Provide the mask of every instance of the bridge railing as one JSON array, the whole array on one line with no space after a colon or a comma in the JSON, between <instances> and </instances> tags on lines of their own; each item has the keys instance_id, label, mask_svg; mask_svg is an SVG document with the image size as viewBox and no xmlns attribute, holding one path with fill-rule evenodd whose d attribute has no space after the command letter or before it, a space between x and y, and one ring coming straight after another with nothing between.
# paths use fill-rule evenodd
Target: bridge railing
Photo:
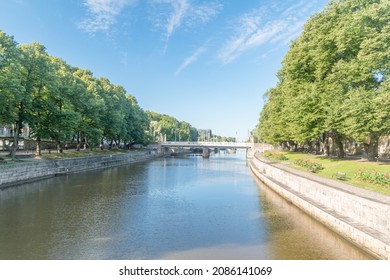
<instances>
[{"instance_id":1,"label":"bridge railing","mask_svg":"<svg viewBox=\"0 0 390 280\"><path fill-rule=\"evenodd\" d=\"M172 141L169 141L165 142L160 142L161 146L165 146L186 147L219 147L244 148L249 148L253 145L250 143L228 142L206 142L202 141L196 142L186 142Z\"/></svg>"}]
</instances>

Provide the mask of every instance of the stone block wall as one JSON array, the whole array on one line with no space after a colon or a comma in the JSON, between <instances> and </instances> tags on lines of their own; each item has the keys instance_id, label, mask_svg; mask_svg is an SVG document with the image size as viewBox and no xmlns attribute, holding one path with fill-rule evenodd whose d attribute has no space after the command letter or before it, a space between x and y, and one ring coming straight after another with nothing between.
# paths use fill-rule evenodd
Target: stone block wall
<instances>
[{"instance_id":1,"label":"stone block wall","mask_svg":"<svg viewBox=\"0 0 390 280\"><path fill-rule=\"evenodd\" d=\"M159 155L155 154L151 154L145 150L141 152L134 152L126 154L113 155L109 156L92 156L88 157L67 159L51 160L46 160L22 163L16 164L8 163L0 165L0 188L8 187L15 184L26 182L53 176L84 171L103 168L118 166L142 160L151 159Z\"/></svg>"},{"instance_id":2,"label":"stone block wall","mask_svg":"<svg viewBox=\"0 0 390 280\"><path fill-rule=\"evenodd\" d=\"M305 177L289 171L283 168L279 168L273 164L258 159L254 157L251 162L251 167L256 176L275 191L288 200L324 224L328 226L351 241L380 258L386 259L390 259L390 198L383 200L367 197L314 180Z\"/></svg>"}]
</instances>

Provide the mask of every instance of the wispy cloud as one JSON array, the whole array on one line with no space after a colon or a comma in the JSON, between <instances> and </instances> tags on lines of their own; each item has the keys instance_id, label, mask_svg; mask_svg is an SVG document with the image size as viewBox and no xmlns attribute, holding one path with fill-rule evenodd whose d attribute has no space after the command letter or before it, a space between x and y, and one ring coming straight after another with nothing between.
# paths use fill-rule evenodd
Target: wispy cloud
<instances>
[{"instance_id":1,"label":"wispy cloud","mask_svg":"<svg viewBox=\"0 0 390 280\"><path fill-rule=\"evenodd\" d=\"M246 51L256 48L268 43L286 45L301 34L302 27L318 1L312 1L302 0L298 2L294 1L287 1L288 6L271 7L278 10L279 17L269 18L269 8L263 6L244 14L239 18L234 26L233 35L226 42L220 50L218 54L218 59L224 63L230 63Z\"/></svg>"},{"instance_id":2,"label":"wispy cloud","mask_svg":"<svg viewBox=\"0 0 390 280\"><path fill-rule=\"evenodd\" d=\"M176 28L178 28L182 23L190 7L190 5L187 0L178 0L174 1L169 1L172 3L168 3L172 6L172 12L169 17L167 22L166 29L166 44L168 43L169 39Z\"/></svg>"},{"instance_id":3,"label":"wispy cloud","mask_svg":"<svg viewBox=\"0 0 390 280\"><path fill-rule=\"evenodd\" d=\"M175 73L176 76L180 74L183 70L196 61L197 61L199 56L207 50L207 47L205 46L203 46L195 50L190 56L186 58L179 68L177 70Z\"/></svg>"},{"instance_id":4,"label":"wispy cloud","mask_svg":"<svg viewBox=\"0 0 390 280\"><path fill-rule=\"evenodd\" d=\"M83 3L87 10L87 18L79 24L79 28L85 31L90 33L94 33L100 31L108 31L112 25L116 23L117 18L124 9L131 4L136 3L136 0L84 0Z\"/></svg>"},{"instance_id":5,"label":"wispy cloud","mask_svg":"<svg viewBox=\"0 0 390 280\"><path fill-rule=\"evenodd\" d=\"M152 17L156 26L164 30L165 50L166 50L169 41L174 32L181 27L186 27L188 28L196 26L198 24L205 24L220 12L222 5L214 1L210 1L205 4L196 4L189 0L153 0L152 2L156 7L157 12Z\"/></svg>"}]
</instances>

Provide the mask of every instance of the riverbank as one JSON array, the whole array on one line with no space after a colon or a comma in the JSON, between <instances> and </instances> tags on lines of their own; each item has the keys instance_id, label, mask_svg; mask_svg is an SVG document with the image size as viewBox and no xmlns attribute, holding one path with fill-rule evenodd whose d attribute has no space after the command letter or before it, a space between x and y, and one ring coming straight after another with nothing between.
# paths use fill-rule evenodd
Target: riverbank
<instances>
[{"instance_id":1,"label":"riverbank","mask_svg":"<svg viewBox=\"0 0 390 280\"><path fill-rule=\"evenodd\" d=\"M250 167L254 174L270 188L289 201L348 240L352 242L378 258L383 259L390 259L390 219L388 215L390 212L390 196L383 195L370 191L358 188L333 180L319 177L309 173L293 169L286 166L281 163L273 162L262 157L254 156L250 161Z\"/></svg>"},{"instance_id":2,"label":"riverbank","mask_svg":"<svg viewBox=\"0 0 390 280\"><path fill-rule=\"evenodd\" d=\"M95 155L91 153L83 157L78 157L59 159L29 159L17 162L9 162L0 166L0 189L7 188L16 185L52 177L74 173L117 166L153 159L162 155L154 151L144 150L134 151L118 154Z\"/></svg>"},{"instance_id":3,"label":"riverbank","mask_svg":"<svg viewBox=\"0 0 390 280\"><path fill-rule=\"evenodd\" d=\"M298 170L315 172L316 176L332 179L336 179L344 183L369 190L387 195L390 195L390 162L386 159L382 159L379 161L371 162L358 157L349 156L343 159L319 155L304 153L279 150L274 150L263 153L263 156L268 158L269 160L283 163L283 164Z\"/></svg>"}]
</instances>

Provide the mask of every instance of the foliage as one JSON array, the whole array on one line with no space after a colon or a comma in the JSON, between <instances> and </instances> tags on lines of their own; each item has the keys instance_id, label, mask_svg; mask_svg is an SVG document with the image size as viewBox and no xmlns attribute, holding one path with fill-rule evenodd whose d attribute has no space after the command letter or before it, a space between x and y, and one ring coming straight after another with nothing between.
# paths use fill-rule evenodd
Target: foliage
<instances>
[{"instance_id":1,"label":"foliage","mask_svg":"<svg viewBox=\"0 0 390 280\"><path fill-rule=\"evenodd\" d=\"M390 173L388 172L381 172L373 170L361 169L360 169L355 173L355 177L359 180L385 186L390 188Z\"/></svg>"},{"instance_id":2,"label":"foliage","mask_svg":"<svg viewBox=\"0 0 390 280\"><path fill-rule=\"evenodd\" d=\"M274 159L284 161L289 159L282 153L271 151L266 151L263 153L263 157L264 155L265 157Z\"/></svg>"},{"instance_id":3,"label":"foliage","mask_svg":"<svg viewBox=\"0 0 390 280\"><path fill-rule=\"evenodd\" d=\"M21 100L21 94L20 75L19 71L20 67L20 52L17 46L17 44L12 37L7 35L2 31L0 29L0 105L0 123L7 124L12 124L18 119L18 105Z\"/></svg>"},{"instance_id":4,"label":"foliage","mask_svg":"<svg viewBox=\"0 0 390 280\"><path fill-rule=\"evenodd\" d=\"M302 167L308 168L309 171L313 172L317 172L325 168L323 166L321 163L313 161L309 159L298 159L294 161L294 165L295 164Z\"/></svg>"},{"instance_id":5,"label":"foliage","mask_svg":"<svg viewBox=\"0 0 390 280\"><path fill-rule=\"evenodd\" d=\"M197 129L192 126L188 123L183 121L180 121L173 117L168 115L163 114L159 114L155 112L147 111L147 113L151 119L150 128L150 134L154 141L166 139L164 140L168 141L197 141L198 136Z\"/></svg>"},{"instance_id":6,"label":"foliage","mask_svg":"<svg viewBox=\"0 0 390 280\"><path fill-rule=\"evenodd\" d=\"M344 156L342 140L348 138L364 145L370 161L376 158L378 151L377 147L379 137L390 133L390 93L389 88L390 58L390 6L388 0L371 0L367 1L353 0L334 0L321 12L312 17L305 25L302 35L292 43L283 61L282 67L278 73L279 83L265 94L266 103L260 115L259 123L255 131L255 137L271 144L291 143L295 144L320 143L324 153L329 153L325 148L330 137L338 147L340 157Z\"/></svg>"},{"instance_id":7,"label":"foliage","mask_svg":"<svg viewBox=\"0 0 390 280\"><path fill-rule=\"evenodd\" d=\"M18 45L12 38L0 30L0 125L13 125L15 129L13 156L16 149L19 137L19 131L24 123L28 124L30 136L37 140L37 153L40 154L40 140L54 140L60 152L66 143L76 141L80 146L85 144L92 149L103 143L119 145L123 143L129 146L134 143L147 144L150 140L147 130L149 129L150 117L138 104L136 99L132 96L121 86L112 84L107 78L96 78L91 71L71 66L61 59L49 55L43 45L36 43ZM182 137L186 140L193 131L189 124L182 122L180 127Z\"/></svg>"},{"instance_id":8,"label":"foliage","mask_svg":"<svg viewBox=\"0 0 390 280\"><path fill-rule=\"evenodd\" d=\"M376 184L366 181L359 180L354 176L347 176L348 174L356 174L360 170L374 170L380 173L387 174L389 173L389 165L381 162L372 162L357 160L349 160L329 158L323 156L311 154L295 152L289 152L281 150L274 151L275 152L285 155L289 160L284 164L287 164L293 168L302 169L307 167L302 167L294 164L295 160L302 159L307 159L313 162L319 162L324 168L316 173L316 175L331 179L335 179L337 173L344 173L346 177L341 179L346 183L354 186L363 188L385 194L390 195L390 188L383 185Z\"/></svg>"}]
</instances>

